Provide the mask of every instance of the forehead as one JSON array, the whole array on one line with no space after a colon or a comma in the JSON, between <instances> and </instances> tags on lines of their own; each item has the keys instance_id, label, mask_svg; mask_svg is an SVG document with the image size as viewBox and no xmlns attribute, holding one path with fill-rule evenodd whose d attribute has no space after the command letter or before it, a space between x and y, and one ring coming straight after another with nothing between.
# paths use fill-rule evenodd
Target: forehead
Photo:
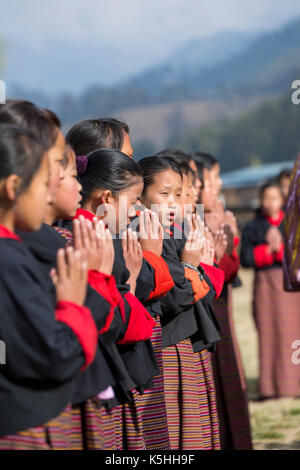
<instances>
[{"instance_id":1,"label":"forehead","mask_svg":"<svg viewBox=\"0 0 300 470\"><path fill-rule=\"evenodd\" d=\"M136 197L140 196L143 189L143 180L139 179L137 179L135 184L131 185L131 186L120 193L123 196Z\"/></svg>"},{"instance_id":2,"label":"forehead","mask_svg":"<svg viewBox=\"0 0 300 470\"><path fill-rule=\"evenodd\" d=\"M280 196L281 198L281 193L280 188L276 187L268 187L270 188L266 188L263 192L262 197L269 197Z\"/></svg>"},{"instance_id":3,"label":"forehead","mask_svg":"<svg viewBox=\"0 0 300 470\"><path fill-rule=\"evenodd\" d=\"M220 171L220 165L217 163L213 165L210 171L213 174L219 173Z\"/></svg>"},{"instance_id":4,"label":"forehead","mask_svg":"<svg viewBox=\"0 0 300 470\"><path fill-rule=\"evenodd\" d=\"M182 185L182 180L180 174L179 174L174 171L170 169L157 173L154 177L154 184L158 185L159 186L168 186L172 187L175 186L177 187Z\"/></svg>"}]
</instances>

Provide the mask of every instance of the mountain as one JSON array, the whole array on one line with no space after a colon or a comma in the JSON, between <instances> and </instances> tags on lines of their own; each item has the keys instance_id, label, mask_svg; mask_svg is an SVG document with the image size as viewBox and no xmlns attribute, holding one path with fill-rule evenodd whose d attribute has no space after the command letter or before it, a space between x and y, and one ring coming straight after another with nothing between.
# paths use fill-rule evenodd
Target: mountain
<instances>
[{"instance_id":1,"label":"mountain","mask_svg":"<svg viewBox=\"0 0 300 470\"><path fill-rule=\"evenodd\" d=\"M259 35L253 32L226 31L203 38L193 39L184 44L173 53L166 61L155 67L149 69L124 82L123 86L128 87L134 87L144 90L152 97L158 96L164 90L188 79L192 79L194 75L200 72L223 63L234 57L245 50Z\"/></svg>"},{"instance_id":2,"label":"mountain","mask_svg":"<svg viewBox=\"0 0 300 470\"><path fill-rule=\"evenodd\" d=\"M241 95L260 92L282 92L287 90L291 82L300 76L300 17L278 30L258 35L245 35L238 33L225 33L202 40L194 41L187 45L162 66L151 69L137 76L126 84L147 92L153 99L170 101L193 98L218 98L237 94Z\"/></svg>"},{"instance_id":3,"label":"mountain","mask_svg":"<svg viewBox=\"0 0 300 470\"><path fill-rule=\"evenodd\" d=\"M300 151L300 105L293 104L290 93L262 103L255 109L235 119L204 126L195 130L184 132L168 142L167 146L171 145L191 152L202 151L214 154L220 162L223 171L231 171L253 165L295 160Z\"/></svg>"}]
</instances>

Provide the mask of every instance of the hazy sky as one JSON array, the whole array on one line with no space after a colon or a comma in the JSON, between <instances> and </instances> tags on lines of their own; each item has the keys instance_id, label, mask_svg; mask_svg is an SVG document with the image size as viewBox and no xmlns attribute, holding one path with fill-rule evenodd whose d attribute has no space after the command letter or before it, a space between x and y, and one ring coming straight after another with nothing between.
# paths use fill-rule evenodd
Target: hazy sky
<instances>
[{"instance_id":1,"label":"hazy sky","mask_svg":"<svg viewBox=\"0 0 300 470\"><path fill-rule=\"evenodd\" d=\"M225 30L266 30L275 28L300 15L300 0L197 0L53 0L49 1L35 0L0 0L0 32L6 43L5 53L6 63L5 79L32 88L38 87L54 91L65 89L78 91L92 83L114 83L151 65L158 63L189 39L205 36Z\"/></svg>"}]
</instances>

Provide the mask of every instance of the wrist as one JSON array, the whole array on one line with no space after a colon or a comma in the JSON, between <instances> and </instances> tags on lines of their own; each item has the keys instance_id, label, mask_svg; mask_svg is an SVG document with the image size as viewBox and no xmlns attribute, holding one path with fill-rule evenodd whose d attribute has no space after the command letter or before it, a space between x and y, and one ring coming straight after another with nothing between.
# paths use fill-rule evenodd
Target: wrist
<instances>
[{"instance_id":1,"label":"wrist","mask_svg":"<svg viewBox=\"0 0 300 470\"><path fill-rule=\"evenodd\" d=\"M197 266L194 265L194 264L186 262L187 261L181 261L181 263L182 263L184 267L189 268L195 271L198 271Z\"/></svg>"}]
</instances>

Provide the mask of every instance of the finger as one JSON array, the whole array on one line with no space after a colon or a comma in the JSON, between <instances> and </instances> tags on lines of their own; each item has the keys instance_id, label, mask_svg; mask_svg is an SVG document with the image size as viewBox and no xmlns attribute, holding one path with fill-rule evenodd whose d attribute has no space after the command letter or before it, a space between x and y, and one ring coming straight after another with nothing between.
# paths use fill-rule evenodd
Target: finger
<instances>
[{"instance_id":1,"label":"finger","mask_svg":"<svg viewBox=\"0 0 300 470\"><path fill-rule=\"evenodd\" d=\"M57 286L58 280L58 276L57 272L55 268L52 268L49 273L51 278L54 285L55 286Z\"/></svg>"},{"instance_id":2,"label":"finger","mask_svg":"<svg viewBox=\"0 0 300 470\"><path fill-rule=\"evenodd\" d=\"M163 227L159 222L159 239L162 240L163 240L164 236L164 232Z\"/></svg>"},{"instance_id":3,"label":"finger","mask_svg":"<svg viewBox=\"0 0 300 470\"><path fill-rule=\"evenodd\" d=\"M139 221L140 234L140 238L142 239L146 238L145 235L145 213L144 215L146 208L145 210L140 212Z\"/></svg>"},{"instance_id":4,"label":"finger","mask_svg":"<svg viewBox=\"0 0 300 470\"><path fill-rule=\"evenodd\" d=\"M86 261L83 261L81 260L79 268L80 278L83 281L87 282L88 274L88 266Z\"/></svg>"},{"instance_id":5,"label":"finger","mask_svg":"<svg viewBox=\"0 0 300 470\"><path fill-rule=\"evenodd\" d=\"M73 222L74 243L75 250L76 249L81 249L82 247L82 237L81 232L80 221L76 219Z\"/></svg>"},{"instance_id":6,"label":"finger","mask_svg":"<svg viewBox=\"0 0 300 470\"><path fill-rule=\"evenodd\" d=\"M123 253L127 253L128 251L128 241L127 243L128 232L129 231L125 230L124 231L122 234L122 243Z\"/></svg>"},{"instance_id":7,"label":"finger","mask_svg":"<svg viewBox=\"0 0 300 470\"><path fill-rule=\"evenodd\" d=\"M153 236L155 239L159 239L160 237L160 227L161 225L159 221L158 215L154 212L151 213L152 221L152 226Z\"/></svg>"},{"instance_id":8,"label":"finger","mask_svg":"<svg viewBox=\"0 0 300 470\"><path fill-rule=\"evenodd\" d=\"M75 253L81 252L78 250L75 251L73 248L69 247L66 250L67 268L67 276L68 278L72 278L74 275L74 271L76 270L75 263Z\"/></svg>"},{"instance_id":9,"label":"finger","mask_svg":"<svg viewBox=\"0 0 300 470\"><path fill-rule=\"evenodd\" d=\"M151 220L150 215L150 211L147 209L146 208L144 212L145 228L145 234L147 239L151 238L152 234Z\"/></svg>"},{"instance_id":10,"label":"finger","mask_svg":"<svg viewBox=\"0 0 300 470\"><path fill-rule=\"evenodd\" d=\"M80 225L82 237L82 247L88 250L90 245L87 224L88 221L83 217L81 217L80 220Z\"/></svg>"},{"instance_id":11,"label":"finger","mask_svg":"<svg viewBox=\"0 0 300 470\"><path fill-rule=\"evenodd\" d=\"M59 249L57 253L57 274L59 279L63 280L67 278L67 265L65 255L65 250L63 249Z\"/></svg>"},{"instance_id":12,"label":"finger","mask_svg":"<svg viewBox=\"0 0 300 470\"><path fill-rule=\"evenodd\" d=\"M137 254L139 258L142 258L143 256L143 251L141 246L139 242L137 244Z\"/></svg>"},{"instance_id":13,"label":"finger","mask_svg":"<svg viewBox=\"0 0 300 470\"><path fill-rule=\"evenodd\" d=\"M136 232L133 232L132 235L132 250L135 255L138 256L138 237Z\"/></svg>"},{"instance_id":14,"label":"finger","mask_svg":"<svg viewBox=\"0 0 300 470\"><path fill-rule=\"evenodd\" d=\"M186 221L188 230L188 234L189 233L193 232L193 218L191 214L188 214L187 218L186 216Z\"/></svg>"},{"instance_id":15,"label":"finger","mask_svg":"<svg viewBox=\"0 0 300 470\"><path fill-rule=\"evenodd\" d=\"M130 253L132 253L133 249L133 234L131 229L128 229L127 234L127 251Z\"/></svg>"}]
</instances>

